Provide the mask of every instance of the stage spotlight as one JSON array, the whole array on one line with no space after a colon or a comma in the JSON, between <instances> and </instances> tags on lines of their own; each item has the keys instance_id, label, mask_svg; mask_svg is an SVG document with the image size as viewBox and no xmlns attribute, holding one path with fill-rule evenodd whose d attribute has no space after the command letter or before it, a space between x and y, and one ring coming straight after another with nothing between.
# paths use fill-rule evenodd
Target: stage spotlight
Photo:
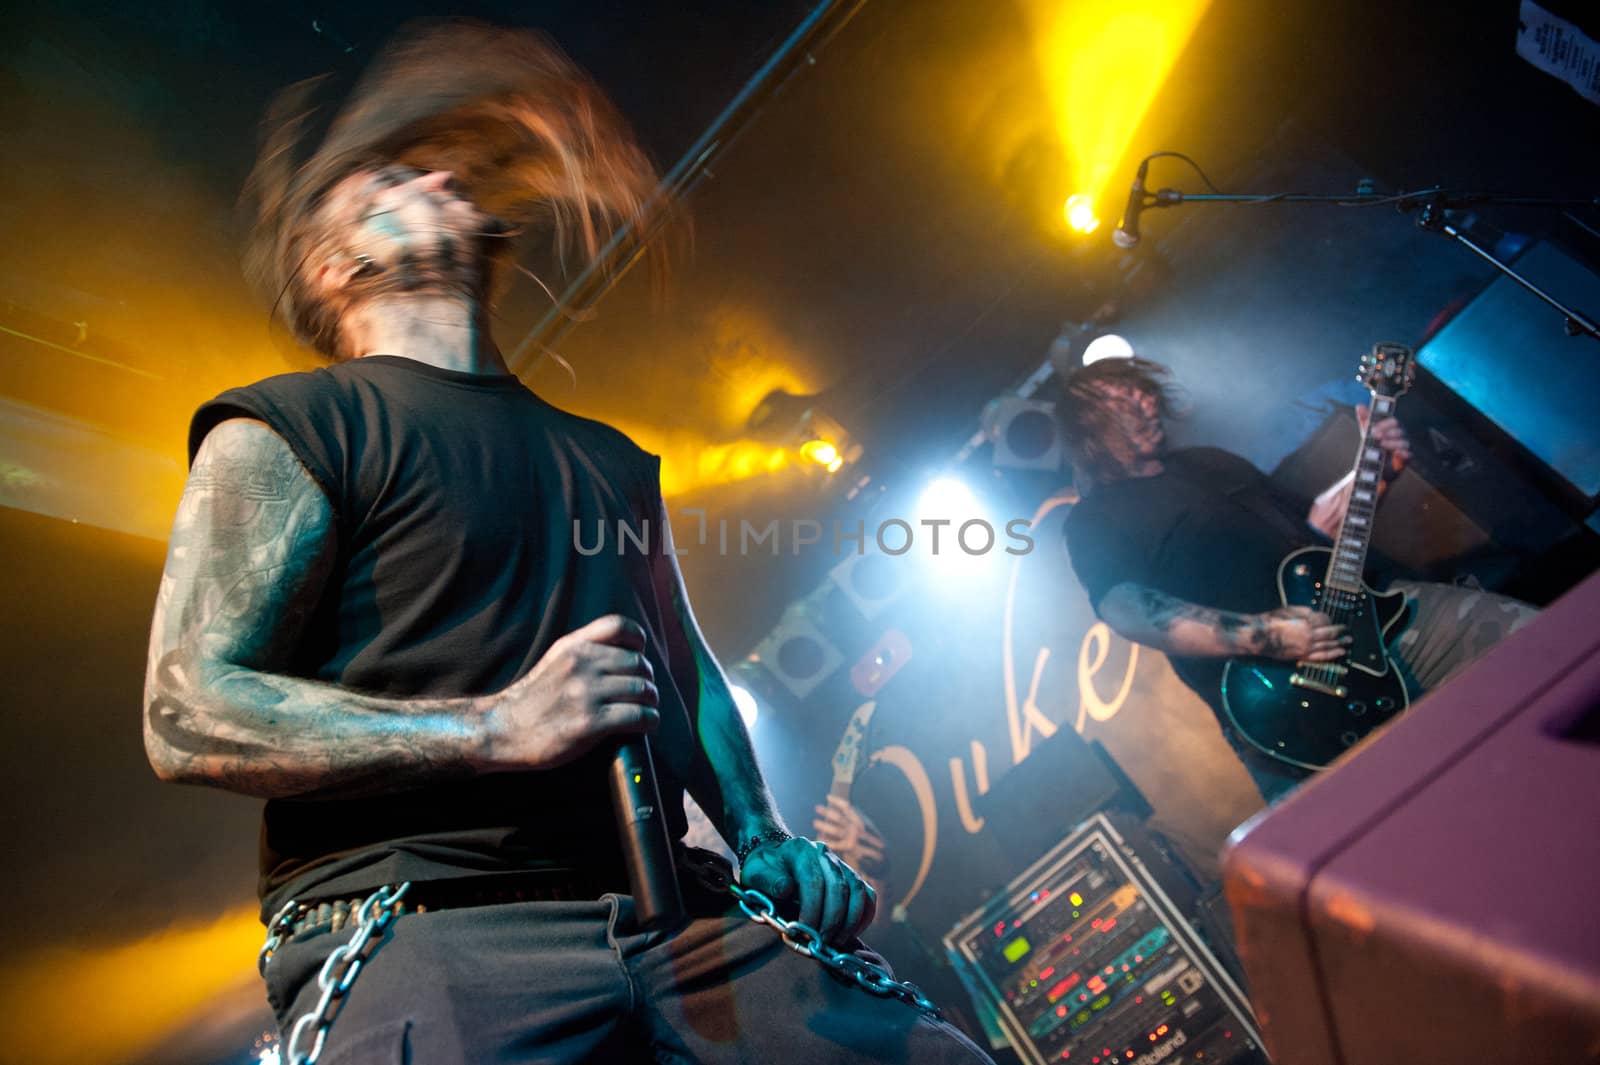
<instances>
[{"instance_id":1,"label":"stage spotlight","mask_svg":"<svg viewBox=\"0 0 1600 1065\"><path fill-rule=\"evenodd\" d=\"M766 395L749 418L746 429L754 439L780 447L797 450L803 458L831 473L859 460L863 450L843 425L816 405L819 397L795 395L780 389Z\"/></svg>"},{"instance_id":2,"label":"stage spotlight","mask_svg":"<svg viewBox=\"0 0 1600 1065\"><path fill-rule=\"evenodd\" d=\"M802 456L822 466L830 473L837 472L844 463L844 459L838 448L828 440L818 438L810 440L801 445L800 451Z\"/></svg>"},{"instance_id":3,"label":"stage spotlight","mask_svg":"<svg viewBox=\"0 0 1600 1065\"><path fill-rule=\"evenodd\" d=\"M917 505L917 542L913 552L939 576L935 588L950 590L966 586L969 580L986 573L1000 533L986 515L976 495L964 482L953 477L939 477L925 489Z\"/></svg>"},{"instance_id":4,"label":"stage spotlight","mask_svg":"<svg viewBox=\"0 0 1600 1065\"><path fill-rule=\"evenodd\" d=\"M759 708L755 696L747 689L739 685L730 683L729 687L732 696L747 729L753 727L759 715Z\"/></svg>"},{"instance_id":5,"label":"stage spotlight","mask_svg":"<svg viewBox=\"0 0 1600 1065\"><path fill-rule=\"evenodd\" d=\"M919 520L926 518L961 521L975 516L978 508L977 500L969 487L959 479L951 477L940 477L931 482L919 499L917 516Z\"/></svg>"},{"instance_id":6,"label":"stage spotlight","mask_svg":"<svg viewBox=\"0 0 1600 1065\"><path fill-rule=\"evenodd\" d=\"M1082 363L1086 366L1103 359L1116 358L1132 358L1135 354L1133 347L1125 338L1116 334L1104 334L1089 342L1082 355Z\"/></svg>"},{"instance_id":7,"label":"stage spotlight","mask_svg":"<svg viewBox=\"0 0 1600 1065\"><path fill-rule=\"evenodd\" d=\"M903 561L878 551L875 547L860 554L850 554L831 571L830 578L860 612L863 618L870 620L876 617L908 591L910 584L908 571Z\"/></svg>"},{"instance_id":8,"label":"stage spotlight","mask_svg":"<svg viewBox=\"0 0 1600 1065\"><path fill-rule=\"evenodd\" d=\"M758 645L752 655L752 660L758 662L797 699L804 700L844 663L844 655L798 607L792 606L784 614L779 623Z\"/></svg>"},{"instance_id":9,"label":"stage spotlight","mask_svg":"<svg viewBox=\"0 0 1600 1065\"><path fill-rule=\"evenodd\" d=\"M1082 194L1074 194L1067 199L1064 208L1064 216L1070 228L1077 232L1087 234L1095 231L1100 223L1095 213L1093 202L1089 196Z\"/></svg>"},{"instance_id":10,"label":"stage spotlight","mask_svg":"<svg viewBox=\"0 0 1600 1065\"><path fill-rule=\"evenodd\" d=\"M1062 467L1063 451L1052 404L1043 400L1027 399L1014 395L1003 395L986 405L981 424L993 443L993 462L996 467L1006 469L1056 471Z\"/></svg>"}]
</instances>

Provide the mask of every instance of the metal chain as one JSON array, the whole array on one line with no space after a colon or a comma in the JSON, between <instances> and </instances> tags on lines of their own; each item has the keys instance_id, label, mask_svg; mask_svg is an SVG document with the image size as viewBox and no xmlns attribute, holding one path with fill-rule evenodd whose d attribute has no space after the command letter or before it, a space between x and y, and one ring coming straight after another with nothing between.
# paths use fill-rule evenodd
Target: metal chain
<instances>
[{"instance_id":1,"label":"metal chain","mask_svg":"<svg viewBox=\"0 0 1600 1065\"><path fill-rule=\"evenodd\" d=\"M944 1020L943 1011L912 982L897 980L883 968L851 953L840 951L829 946L818 931L800 921L790 921L777 914L774 902L763 893L730 881L727 885L742 909L754 922L767 925L777 931L785 944L798 953L812 958L872 994L880 997L895 998L915 1007L934 1019Z\"/></svg>"},{"instance_id":2,"label":"metal chain","mask_svg":"<svg viewBox=\"0 0 1600 1065\"><path fill-rule=\"evenodd\" d=\"M323 964L316 980L322 992L315 1007L297 1019L290 1031L283 1059L286 1065L314 1065L323 1049L341 999L348 993L362 967L371 941L394 919L396 907L412 884L408 881L394 888L385 885L366 898L356 911L352 938L332 951ZM258 967L264 975L267 964L290 930L301 909L291 900L269 922L268 936L258 955ZM301 1043L314 1028L309 1052L301 1052Z\"/></svg>"},{"instance_id":3,"label":"metal chain","mask_svg":"<svg viewBox=\"0 0 1600 1065\"><path fill-rule=\"evenodd\" d=\"M314 1065L322 1051L341 998L348 993L362 967L370 941L394 919L396 906L412 884L405 882L392 889L385 885L366 898L356 912L352 939L333 950L324 963L316 979L322 992L315 1007L300 1017L291 1028L284 1057L285 1065ZM746 888L729 878L724 884L752 921L772 927L791 950L811 958L871 994L903 1001L937 1020L944 1020L943 1011L912 982L895 980L888 971L853 954L830 947L817 930L797 920L791 922L777 913L775 903L760 891ZM264 975L267 964L291 930L300 908L292 900L276 913L268 925L268 935L258 955L258 967ZM301 1041L314 1029L310 1051L300 1051Z\"/></svg>"}]
</instances>

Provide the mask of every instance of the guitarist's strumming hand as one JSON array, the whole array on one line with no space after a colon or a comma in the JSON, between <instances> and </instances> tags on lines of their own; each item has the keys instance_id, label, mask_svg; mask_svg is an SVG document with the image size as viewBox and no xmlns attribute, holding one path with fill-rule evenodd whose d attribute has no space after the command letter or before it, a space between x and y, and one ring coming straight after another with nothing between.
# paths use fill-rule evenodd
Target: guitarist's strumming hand
<instances>
[{"instance_id":1,"label":"guitarist's strumming hand","mask_svg":"<svg viewBox=\"0 0 1600 1065\"><path fill-rule=\"evenodd\" d=\"M1336 624L1325 614L1304 606L1286 606L1251 617L1250 631L1243 638L1247 653L1285 661L1328 662L1343 657L1350 639L1345 626Z\"/></svg>"},{"instance_id":2,"label":"guitarist's strumming hand","mask_svg":"<svg viewBox=\"0 0 1600 1065\"><path fill-rule=\"evenodd\" d=\"M1343 626L1334 624L1328 616L1303 606L1286 606L1262 613L1242 613L1220 610L1185 601L1152 588L1130 582L1116 585L1102 599L1098 607L1101 618L1120 636L1170 654L1198 657L1263 657L1288 661L1328 662L1343 656L1350 639Z\"/></svg>"}]
</instances>

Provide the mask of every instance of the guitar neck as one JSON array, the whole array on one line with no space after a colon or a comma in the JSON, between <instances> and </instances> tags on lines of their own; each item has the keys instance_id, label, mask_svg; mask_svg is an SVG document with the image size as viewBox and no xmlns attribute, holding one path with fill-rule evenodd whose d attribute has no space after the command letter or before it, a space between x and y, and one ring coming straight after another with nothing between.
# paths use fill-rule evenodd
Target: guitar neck
<instances>
[{"instance_id":1,"label":"guitar neck","mask_svg":"<svg viewBox=\"0 0 1600 1065\"><path fill-rule=\"evenodd\" d=\"M1386 457L1386 453L1372 435L1372 426L1393 414L1396 398L1374 394L1368 424L1361 441L1352 475L1353 481L1348 507L1335 542L1325 581L1329 587L1348 592L1360 591Z\"/></svg>"}]
</instances>

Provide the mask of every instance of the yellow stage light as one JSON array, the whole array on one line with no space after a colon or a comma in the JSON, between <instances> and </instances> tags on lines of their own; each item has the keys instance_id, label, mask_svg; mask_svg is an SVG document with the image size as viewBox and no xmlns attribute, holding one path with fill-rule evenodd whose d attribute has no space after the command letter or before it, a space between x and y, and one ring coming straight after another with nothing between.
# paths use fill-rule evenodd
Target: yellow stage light
<instances>
[{"instance_id":1,"label":"yellow stage light","mask_svg":"<svg viewBox=\"0 0 1600 1065\"><path fill-rule=\"evenodd\" d=\"M835 472L842 467L844 459L839 450L833 443L823 439L813 439L803 444L800 449L802 456L825 467L829 473Z\"/></svg>"},{"instance_id":2,"label":"yellow stage light","mask_svg":"<svg viewBox=\"0 0 1600 1065\"><path fill-rule=\"evenodd\" d=\"M1072 166L1073 184L1090 205L1103 204L1108 188L1126 189L1132 166L1124 160L1140 124L1209 5L1210 0L1078 0L1072 4L1052 0L1023 0L1021 8L1032 27L1036 59L1058 136Z\"/></svg>"},{"instance_id":3,"label":"yellow stage light","mask_svg":"<svg viewBox=\"0 0 1600 1065\"><path fill-rule=\"evenodd\" d=\"M1081 233L1092 233L1097 229L1100 223L1095 213L1093 201L1088 195L1076 194L1067 199L1064 209L1064 214L1068 224L1074 230Z\"/></svg>"}]
</instances>

